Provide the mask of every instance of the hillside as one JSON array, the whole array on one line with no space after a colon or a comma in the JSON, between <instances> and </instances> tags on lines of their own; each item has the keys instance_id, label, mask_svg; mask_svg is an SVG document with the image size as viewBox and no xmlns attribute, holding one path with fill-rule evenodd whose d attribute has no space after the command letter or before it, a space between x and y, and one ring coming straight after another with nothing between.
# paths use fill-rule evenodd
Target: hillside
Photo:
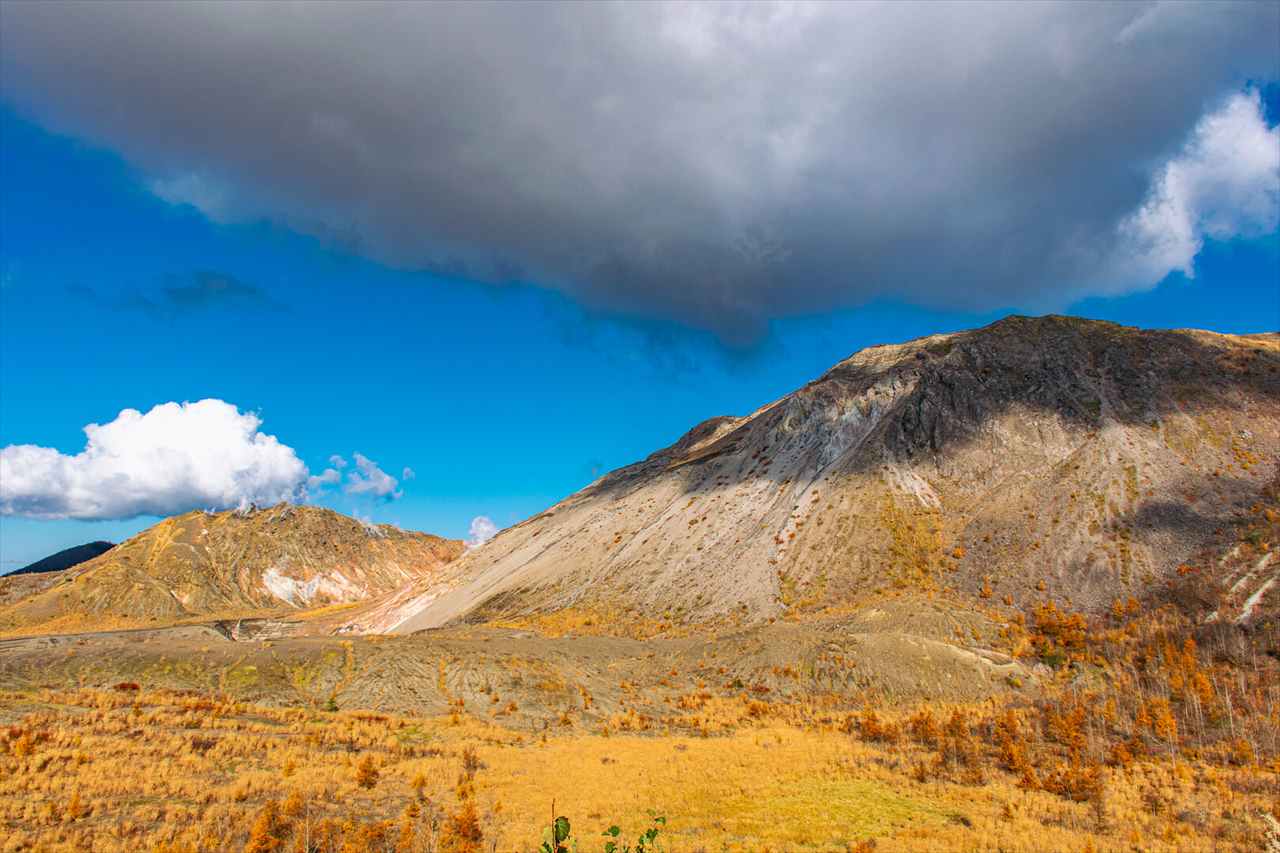
<instances>
[{"instance_id":1,"label":"hillside","mask_svg":"<svg viewBox=\"0 0 1280 853\"><path fill-rule=\"evenodd\" d=\"M1117 597L1144 597L1177 575L1179 565L1224 551L1234 542L1233 520L1261 497L1280 458L1280 335L1229 336L1199 331L1151 331L1065 317L1011 317L981 329L862 350L800 389L743 417L719 417L700 424L671 446L611 474L457 560L438 575L373 602L349 619L346 630L404 632L462 621L558 619L561 624L628 627L645 620L662 625L734 624L855 611L894 591L940 594L985 607L1055 598L1079 609L1102 611ZM1264 563L1241 574L1241 600L1261 589L1249 612L1262 612L1277 594L1274 565Z\"/></svg>"},{"instance_id":2,"label":"hillside","mask_svg":"<svg viewBox=\"0 0 1280 853\"><path fill-rule=\"evenodd\" d=\"M388 592L429 576L462 552L462 542L380 525L369 525L327 509L283 504L274 507L213 513L197 511L164 520L98 557L62 572L43 574L40 588L23 589L25 596L15 601L13 595L0 595L0 631L23 633L129 627L186 620L198 617L276 614L357 601ZM22 577L6 582L19 585Z\"/></svg>"},{"instance_id":3,"label":"hillside","mask_svg":"<svg viewBox=\"0 0 1280 853\"><path fill-rule=\"evenodd\" d=\"M59 582L63 571L99 556L114 547L112 542L98 541L65 549L0 577L0 608L19 600L38 594Z\"/></svg>"},{"instance_id":4,"label":"hillside","mask_svg":"<svg viewBox=\"0 0 1280 853\"><path fill-rule=\"evenodd\" d=\"M96 541L61 550L53 554L10 573L9 576L44 573L64 570L99 556L114 547L114 543L103 541Z\"/></svg>"}]
</instances>

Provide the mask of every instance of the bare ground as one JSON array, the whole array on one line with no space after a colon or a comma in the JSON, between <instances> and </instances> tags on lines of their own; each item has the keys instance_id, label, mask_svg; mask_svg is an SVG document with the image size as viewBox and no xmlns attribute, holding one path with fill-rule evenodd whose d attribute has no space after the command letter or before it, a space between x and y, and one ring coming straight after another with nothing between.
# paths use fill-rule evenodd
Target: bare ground
<instances>
[{"instance_id":1,"label":"bare ground","mask_svg":"<svg viewBox=\"0 0 1280 853\"><path fill-rule=\"evenodd\" d=\"M0 640L0 687L7 689L78 686L105 687L132 681L143 687L222 692L242 700L274 706L352 707L425 715L450 713L460 699L467 711L519 728L536 730L552 725L596 725L622 712L658 719L679 705L682 697L750 696L763 703L823 695L837 705L871 694L890 701L901 698L972 700L1011 690L1035 690L1037 674L975 637L995 638L995 624L978 614L954 610L928 599L902 598L842 617L804 623L783 621L719 634L641 639L575 635L553 637L515 628L464 626L390 637L326 637L289 635L305 626L285 621L222 622L144 630L58 635Z\"/></svg>"}]
</instances>

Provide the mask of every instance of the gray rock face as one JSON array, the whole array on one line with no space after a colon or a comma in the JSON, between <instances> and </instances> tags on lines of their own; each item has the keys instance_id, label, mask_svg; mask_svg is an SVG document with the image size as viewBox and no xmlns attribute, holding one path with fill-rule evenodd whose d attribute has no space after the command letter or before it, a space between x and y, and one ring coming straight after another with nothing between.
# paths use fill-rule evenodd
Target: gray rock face
<instances>
[{"instance_id":1,"label":"gray rock face","mask_svg":"<svg viewBox=\"0 0 1280 853\"><path fill-rule=\"evenodd\" d=\"M1064 317L1010 318L981 329L862 350L808 385L744 417L720 417L701 423L673 445L611 474L447 566L440 575L375 604L347 625L349 629L409 631L453 622L573 610L612 620L645 618L677 623L750 623L787 613L853 610L896 587L1018 602L1052 596L1086 607L1105 607L1117 596L1143 595L1194 556L1224 544L1232 508L1249 504L1275 476L1280 447L1280 335L1228 336L1196 331L1148 331Z\"/></svg>"}]
</instances>

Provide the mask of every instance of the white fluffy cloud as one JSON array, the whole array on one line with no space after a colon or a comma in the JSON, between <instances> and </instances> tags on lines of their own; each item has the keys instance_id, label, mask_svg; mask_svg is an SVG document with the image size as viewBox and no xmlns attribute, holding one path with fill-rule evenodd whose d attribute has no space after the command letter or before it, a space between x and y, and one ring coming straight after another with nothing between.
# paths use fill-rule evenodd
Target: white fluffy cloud
<instances>
[{"instance_id":1,"label":"white fluffy cloud","mask_svg":"<svg viewBox=\"0 0 1280 853\"><path fill-rule=\"evenodd\" d=\"M399 481L381 469L376 462L357 452L352 454L357 470L348 473L344 492L353 495L363 495L392 500L402 496L403 492L398 489Z\"/></svg>"},{"instance_id":2,"label":"white fluffy cloud","mask_svg":"<svg viewBox=\"0 0 1280 853\"><path fill-rule=\"evenodd\" d=\"M1146 202L1119 225L1121 239L1110 278L1121 290L1136 283L1153 284L1175 270L1194 277L1194 260L1207 238L1219 239L1260 236L1280 226L1280 126L1269 128L1265 122L1260 94L1254 90L1231 97L1220 109L1202 118L1183 150L1159 169Z\"/></svg>"},{"instance_id":3,"label":"white fluffy cloud","mask_svg":"<svg viewBox=\"0 0 1280 853\"><path fill-rule=\"evenodd\" d=\"M120 519L146 515L170 515L198 508L222 509L253 503L264 505L285 501L313 499L342 483L347 461L337 454L329 458L330 467L313 476L292 448L260 430L261 418L222 400L208 399L193 403L163 403L145 413L125 408L111 423L86 425L87 446L75 456L37 445L11 445L0 449L0 515L48 519ZM364 455L354 453L355 470L346 472L345 493L392 501L404 496L397 480Z\"/></svg>"},{"instance_id":4,"label":"white fluffy cloud","mask_svg":"<svg viewBox=\"0 0 1280 853\"><path fill-rule=\"evenodd\" d=\"M473 548L482 545L494 537L498 531L496 524L487 516L477 516L472 520L469 530L469 535L466 541L467 548Z\"/></svg>"},{"instance_id":5,"label":"white fluffy cloud","mask_svg":"<svg viewBox=\"0 0 1280 853\"><path fill-rule=\"evenodd\" d=\"M86 425L87 444L82 452L70 456L51 448L29 445L12 445L0 449L0 514L39 518L116 519L145 515L168 515L200 507L227 508L247 502L266 504L297 498L309 472L292 449L260 430L261 418L222 400L208 399L193 403L164 403L145 413L125 408L111 423Z\"/></svg>"},{"instance_id":6,"label":"white fluffy cloud","mask_svg":"<svg viewBox=\"0 0 1280 853\"><path fill-rule=\"evenodd\" d=\"M333 468L327 468L318 475L308 476L307 483L308 492L317 492L329 486L337 485L341 479L341 472ZM336 458L340 457L331 457L331 459Z\"/></svg>"},{"instance_id":7,"label":"white fluffy cloud","mask_svg":"<svg viewBox=\"0 0 1280 853\"><path fill-rule=\"evenodd\" d=\"M357 451L353 456L355 470L347 471L342 491L348 495L368 497L389 501L398 499L403 496L399 480L381 469L377 463ZM330 466L317 475L309 477L306 484L309 496L315 497L323 493L327 488L337 486L343 482L343 472L348 466L347 459L335 454L329 457ZM410 467L404 467L401 479L408 481L416 476Z\"/></svg>"}]
</instances>

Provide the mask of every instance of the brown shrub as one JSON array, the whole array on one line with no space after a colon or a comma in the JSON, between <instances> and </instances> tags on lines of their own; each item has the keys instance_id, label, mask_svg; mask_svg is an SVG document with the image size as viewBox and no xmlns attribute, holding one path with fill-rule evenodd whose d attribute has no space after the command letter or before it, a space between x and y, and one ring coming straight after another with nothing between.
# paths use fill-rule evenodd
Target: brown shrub
<instances>
[{"instance_id":1,"label":"brown shrub","mask_svg":"<svg viewBox=\"0 0 1280 853\"><path fill-rule=\"evenodd\" d=\"M372 789L379 783L380 774L374 755L367 754L357 763L355 776L357 784L366 789Z\"/></svg>"},{"instance_id":2,"label":"brown shrub","mask_svg":"<svg viewBox=\"0 0 1280 853\"><path fill-rule=\"evenodd\" d=\"M278 802L270 799L259 812L251 828L248 841L244 849L244 853L275 853L282 850L290 832L290 825L287 819L282 815Z\"/></svg>"}]
</instances>

